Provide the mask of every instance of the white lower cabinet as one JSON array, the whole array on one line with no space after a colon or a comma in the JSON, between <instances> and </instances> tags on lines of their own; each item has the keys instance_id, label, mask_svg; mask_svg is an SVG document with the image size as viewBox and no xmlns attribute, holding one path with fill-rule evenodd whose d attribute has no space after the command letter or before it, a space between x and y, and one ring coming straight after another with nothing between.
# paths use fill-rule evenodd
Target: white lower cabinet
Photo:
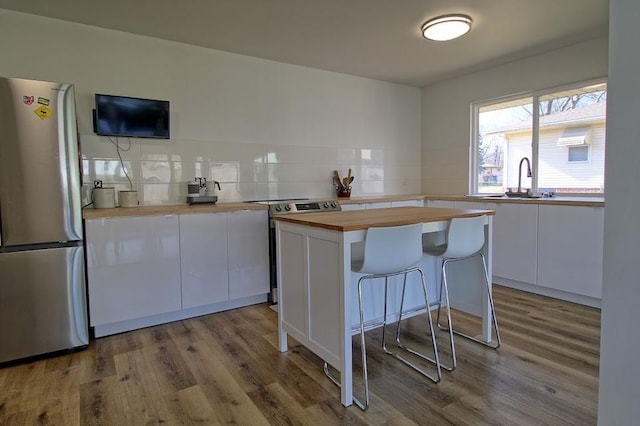
<instances>
[{"instance_id":1,"label":"white lower cabinet","mask_svg":"<svg viewBox=\"0 0 640 426\"><path fill-rule=\"evenodd\" d=\"M269 290L268 211L261 210L160 216L122 217L86 220L87 269L90 311L90 321L97 337L129 330L266 301Z\"/></svg>"},{"instance_id":2,"label":"white lower cabinet","mask_svg":"<svg viewBox=\"0 0 640 426\"><path fill-rule=\"evenodd\" d=\"M229 298L234 299L268 293L270 289L269 276L268 217L267 211L238 211L227 213L228 237Z\"/></svg>"},{"instance_id":3,"label":"white lower cabinet","mask_svg":"<svg viewBox=\"0 0 640 426\"><path fill-rule=\"evenodd\" d=\"M541 205L539 209L538 266L538 285L595 298L602 298L602 275L603 255L604 209L600 207L545 206Z\"/></svg>"},{"instance_id":4,"label":"white lower cabinet","mask_svg":"<svg viewBox=\"0 0 640 426\"><path fill-rule=\"evenodd\" d=\"M164 216L92 219L86 221L86 237L90 315L91 326L128 320L181 310L180 257L178 215Z\"/></svg>"},{"instance_id":5,"label":"white lower cabinet","mask_svg":"<svg viewBox=\"0 0 640 426\"><path fill-rule=\"evenodd\" d=\"M486 209L496 210L493 222L493 278L496 283L592 306L597 306L602 293L603 236L604 208L598 207L535 204L529 203L508 203L455 201L455 208ZM450 201L443 201L435 205L429 200L428 206L442 206Z\"/></svg>"},{"instance_id":6,"label":"white lower cabinet","mask_svg":"<svg viewBox=\"0 0 640 426\"><path fill-rule=\"evenodd\" d=\"M536 274L537 270L538 206L532 204L494 203L492 209L496 212L493 223L493 275L499 277L530 284L536 284L537 280Z\"/></svg>"},{"instance_id":7,"label":"white lower cabinet","mask_svg":"<svg viewBox=\"0 0 640 426\"><path fill-rule=\"evenodd\" d=\"M206 213L204 214L190 214L180 215L180 236L182 291L182 308L185 309L229 300L228 258L227 253L227 213Z\"/></svg>"}]
</instances>

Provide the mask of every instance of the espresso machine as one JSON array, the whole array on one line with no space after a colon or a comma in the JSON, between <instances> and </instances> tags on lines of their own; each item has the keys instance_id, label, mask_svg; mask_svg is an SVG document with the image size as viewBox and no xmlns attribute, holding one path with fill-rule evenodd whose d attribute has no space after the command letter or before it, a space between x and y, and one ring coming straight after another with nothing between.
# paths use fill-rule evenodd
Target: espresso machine
<instances>
[{"instance_id":1,"label":"espresso machine","mask_svg":"<svg viewBox=\"0 0 640 426\"><path fill-rule=\"evenodd\" d=\"M202 177L197 177L192 181L188 182L188 187L187 204L215 204L218 198L215 194L216 185L218 190L220 190L220 185L218 181L211 181L207 182L206 178Z\"/></svg>"}]
</instances>

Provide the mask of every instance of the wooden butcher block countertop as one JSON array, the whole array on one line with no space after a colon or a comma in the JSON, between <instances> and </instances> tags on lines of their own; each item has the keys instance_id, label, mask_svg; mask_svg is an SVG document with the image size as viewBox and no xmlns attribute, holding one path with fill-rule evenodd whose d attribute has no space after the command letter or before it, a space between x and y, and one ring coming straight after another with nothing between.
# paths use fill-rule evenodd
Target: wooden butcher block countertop
<instances>
[{"instance_id":1,"label":"wooden butcher block countertop","mask_svg":"<svg viewBox=\"0 0 640 426\"><path fill-rule=\"evenodd\" d=\"M280 221L345 232L350 231L367 229L371 227L398 226L418 223L435 222L451 219L457 217L471 217L496 214L491 210L480 210L422 207L399 207L391 208L346 211L274 216L274 219Z\"/></svg>"},{"instance_id":2,"label":"wooden butcher block countertop","mask_svg":"<svg viewBox=\"0 0 640 426\"><path fill-rule=\"evenodd\" d=\"M83 209L83 219L95 219L113 217L142 216L167 215L180 214L207 213L213 213L248 210L267 210L268 206L254 203L231 202L227 203L205 204L187 205L189 204L168 205L142 206L137 207L127 208L120 207L107 209Z\"/></svg>"}]
</instances>

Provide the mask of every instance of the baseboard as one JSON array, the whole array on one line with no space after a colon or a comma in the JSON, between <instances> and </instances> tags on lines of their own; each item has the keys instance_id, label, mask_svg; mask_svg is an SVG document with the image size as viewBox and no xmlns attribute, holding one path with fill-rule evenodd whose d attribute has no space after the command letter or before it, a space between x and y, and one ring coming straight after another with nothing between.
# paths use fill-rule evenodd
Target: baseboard
<instances>
[{"instance_id":1,"label":"baseboard","mask_svg":"<svg viewBox=\"0 0 640 426\"><path fill-rule=\"evenodd\" d=\"M498 285L545 296L567 301L596 308L601 308L601 299L577 294L535 285L520 282L493 276L492 282Z\"/></svg>"},{"instance_id":2,"label":"baseboard","mask_svg":"<svg viewBox=\"0 0 640 426\"><path fill-rule=\"evenodd\" d=\"M94 326L94 332L96 338L138 329L162 324L219 312L260 303L266 302L269 294L262 294L254 296L217 303L194 308L160 314L152 316L123 321L114 323L97 325Z\"/></svg>"}]
</instances>

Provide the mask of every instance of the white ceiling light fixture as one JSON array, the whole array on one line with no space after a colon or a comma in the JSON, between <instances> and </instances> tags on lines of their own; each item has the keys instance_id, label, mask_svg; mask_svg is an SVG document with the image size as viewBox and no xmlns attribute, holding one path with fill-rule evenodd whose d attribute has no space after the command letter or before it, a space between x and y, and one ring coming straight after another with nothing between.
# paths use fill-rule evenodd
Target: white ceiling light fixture
<instances>
[{"instance_id":1,"label":"white ceiling light fixture","mask_svg":"<svg viewBox=\"0 0 640 426\"><path fill-rule=\"evenodd\" d=\"M450 14L441 16L431 19L422 25L423 36L427 39L437 41L448 41L459 37L469 32L471 28L472 20L469 16L460 14Z\"/></svg>"}]
</instances>

